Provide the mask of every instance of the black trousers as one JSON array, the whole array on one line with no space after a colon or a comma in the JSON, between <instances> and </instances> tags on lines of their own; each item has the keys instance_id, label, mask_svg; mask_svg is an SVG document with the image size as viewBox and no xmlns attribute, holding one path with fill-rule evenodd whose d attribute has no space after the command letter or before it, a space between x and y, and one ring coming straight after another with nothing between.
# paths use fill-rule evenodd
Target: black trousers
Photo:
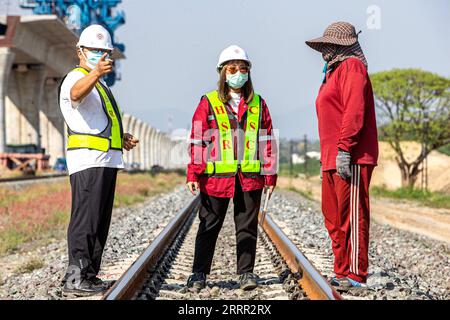
<instances>
[{"instance_id":1,"label":"black trousers","mask_svg":"<svg viewBox=\"0 0 450 320\"><path fill-rule=\"evenodd\" d=\"M67 236L68 245L69 267L66 273L65 279L79 275L81 279L93 277L97 275L100 269L101 261L103 252L107 238L111 220L117 174L118 169L98 167L96 168L89 168L73 174L70 177L72 196L72 201L71 216Z\"/></svg>"},{"instance_id":2,"label":"black trousers","mask_svg":"<svg viewBox=\"0 0 450 320\"><path fill-rule=\"evenodd\" d=\"M243 192L238 177L236 177L236 188L233 200L234 206L234 218L236 235L237 255L237 273L242 274L248 272L253 272L255 261L257 238L258 216L261 199L262 189L247 192ZM224 221L230 198L225 198L210 196L205 193L201 193L201 206L199 212L200 223L196 239L193 272L202 272L206 274L210 273L213 257L218 236Z\"/></svg>"}]
</instances>

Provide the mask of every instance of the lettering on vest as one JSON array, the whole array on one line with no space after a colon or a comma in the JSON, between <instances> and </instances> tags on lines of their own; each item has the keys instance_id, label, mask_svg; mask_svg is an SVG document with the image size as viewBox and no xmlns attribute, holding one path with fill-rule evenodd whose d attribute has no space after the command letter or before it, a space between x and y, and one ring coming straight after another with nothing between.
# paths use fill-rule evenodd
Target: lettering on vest
<instances>
[{"instance_id":1,"label":"lettering on vest","mask_svg":"<svg viewBox=\"0 0 450 320\"><path fill-rule=\"evenodd\" d=\"M227 140L223 140L222 143L224 151L226 149L231 149L231 141Z\"/></svg>"},{"instance_id":2,"label":"lettering on vest","mask_svg":"<svg viewBox=\"0 0 450 320\"><path fill-rule=\"evenodd\" d=\"M224 114L225 112L224 106L215 106L214 108L216 112L216 114Z\"/></svg>"},{"instance_id":3,"label":"lettering on vest","mask_svg":"<svg viewBox=\"0 0 450 320\"><path fill-rule=\"evenodd\" d=\"M229 129L228 123L226 122L222 122L221 125L221 127L227 130Z\"/></svg>"},{"instance_id":4,"label":"lettering on vest","mask_svg":"<svg viewBox=\"0 0 450 320\"><path fill-rule=\"evenodd\" d=\"M234 131L230 122L226 108L219 99L217 91L213 91L206 95L208 99L213 112L217 121L217 129L212 129L214 130L211 138L211 142L217 141L217 144L212 144L207 153L209 158L208 161L216 164L214 166L208 165L205 169L205 173L210 174L236 173L238 169L238 164L242 163L241 172L249 172L260 173L260 162L257 158L258 135L260 116L260 98L256 93L253 99L248 105L246 126L244 131L245 137L245 142L238 139L237 146L237 155L234 149L235 133L239 138L243 135ZM217 161L215 156L221 154L221 161ZM238 150L243 147L243 154ZM236 156L240 159L235 160Z\"/></svg>"},{"instance_id":5,"label":"lettering on vest","mask_svg":"<svg viewBox=\"0 0 450 320\"><path fill-rule=\"evenodd\" d=\"M254 114L258 113L255 111L254 113L253 109L257 109L259 108L255 106L251 106L250 108L249 106L249 112L253 114Z\"/></svg>"}]
</instances>

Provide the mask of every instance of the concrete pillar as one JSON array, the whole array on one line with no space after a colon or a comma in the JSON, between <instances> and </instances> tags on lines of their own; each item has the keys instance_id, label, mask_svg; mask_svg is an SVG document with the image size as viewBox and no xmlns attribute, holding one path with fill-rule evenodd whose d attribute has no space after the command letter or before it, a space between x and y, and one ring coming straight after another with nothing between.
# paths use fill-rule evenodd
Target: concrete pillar
<instances>
[{"instance_id":1,"label":"concrete pillar","mask_svg":"<svg viewBox=\"0 0 450 320\"><path fill-rule=\"evenodd\" d=\"M167 149L166 154L166 164L168 168L172 168L171 163L171 159L170 155L172 148L171 149L172 145L171 140L167 137L165 138L167 139L166 146L167 144L166 149Z\"/></svg>"},{"instance_id":2,"label":"concrete pillar","mask_svg":"<svg viewBox=\"0 0 450 320\"><path fill-rule=\"evenodd\" d=\"M9 81L9 77L11 72L12 65L15 55L10 48L4 47L0 47L0 153L5 152L6 148L6 117L5 98Z\"/></svg>"},{"instance_id":3,"label":"concrete pillar","mask_svg":"<svg viewBox=\"0 0 450 320\"><path fill-rule=\"evenodd\" d=\"M169 148L168 153L168 163L170 168L172 168L174 167L173 162L172 153L174 149L174 145L175 146L174 142L170 140L170 137L169 140L169 144L168 142L169 147L167 148Z\"/></svg>"},{"instance_id":4,"label":"concrete pillar","mask_svg":"<svg viewBox=\"0 0 450 320\"><path fill-rule=\"evenodd\" d=\"M170 168L170 141L168 137L166 135L165 137L165 155L164 159L165 167Z\"/></svg>"},{"instance_id":5,"label":"concrete pillar","mask_svg":"<svg viewBox=\"0 0 450 320\"><path fill-rule=\"evenodd\" d=\"M149 170L151 166L150 163L150 133L152 129L148 124L146 127L145 138L145 142L144 146L145 150L145 169L148 170Z\"/></svg>"},{"instance_id":6,"label":"concrete pillar","mask_svg":"<svg viewBox=\"0 0 450 320\"><path fill-rule=\"evenodd\" d=\"M162 165L161 160L161 140L162 136L160 132L158 132L156 136L156 155L156 164L158 165Z\"/></svg>"},{"instance_id":7,"label":"concrete pillar","mask_svg":"<svg viewBox=\"0 0 450 320\"><path fill-rule=\"evenodd\" d=\"M123 128L124 133L129 133L130 131L130 127L131 115L127 114L124 114L122 118L122 122ZM125 164L126 165L130 163L129 160L130 154L128 151L124 150L124 156L123 156Z\"/></svg>"},{"instance_id":8,"label":"concrete pillar","mask_svg":"<svg viewBox=\"0 0 450 320\"><path fill-rule=\"evenodd\" d=\"M152 128L150 134L150 167L156 164L156 155L155 157L156 149L156 144L155 140L157 132L158 131L154 128Z\"/></svg>"},{"instance_id":9,"label":"concrete pillar","mask_svg":"<svg viewBox=\"0 0 450 320\"><path fill-rule=\"evenodd\" d=\"M148 125L144 122L143 122L139 131L140 147L140 155L141 169L146 170L147 168L147 147L146 149L147 139L146 134L148 129Z\"/></svg>"},{"instance_id":10,"label":"concrete pillar","mask_svg":"<svg viewBox=\"0 0 450 320\"><path fill-rule=\"evenodd\" d=\"M158 165L158 137L159 133L160 132L156 131L153 138L154 147L153 149L154 165Z\"/></svg>"},{"instance_id":11,"label":"concrete pillar","mask_svg":"<svg viewBox=\"0 0 450 320\"><path fill-rule=\"evenodd\" d=\"M163 133L160 133L159 138L159 151L160 149L159 157L159 161L160 165L164 167L165 166L164 159L164 137Z\"/></svg>"},{"instance_id":12,"label":"concrete pillar","mask_svg":"<svg viewBox=\"0 0 450 320\"><path fill-rule=\"evenodd\" d=\"M168 142L167 137L165 134L163 137L163 165L166 169L168 166L168 157L167 159L168 151Z\"/></svg>"},{"instance_id":13,"label":"concrete pillar","mask_svg":"<svg viewBox=\"0 0 450 320\"><path fill-rule=\"evenodd\" d=\"M44 85L44 89L40 112L41 145L50 156L49 164L52 166L58 157L63 157L65 153L65 139L64 134L65 128L65 124L57 103L57 88L61 79L47 78Z\"/></svg>"},{"instance_id":14,"label":"concrete pillar","mask_svg":"<svg viewBox=\"0 0 450 320\"><path fill-rule=\"evenodd\" d=\"M39 148L41 147L40 126L40 108L42 101L44 86L47 71L42 65L33 65L35 66L25 68L19 67L12 70L8 84L6 103L6 119L8 126L6 134L8 138L7 143L16 144L35 144Z\"/></svg>"},{"instance_id":15,"label":"concrete pillar","mask_svg":"<svg viewBox=\"0 0 450 320\"><path fill-rule=\"evenodd\" d=\"M134 159L133 161L138 163L139 164L139 168L142 169L142 161L141 156L142 142L141 140L142 138L140 134L142 127L144 123L139 119L137 119L136 122L133 135L135 135L140 141L134 149L133 158Z\"/></svg>"},{"instance_id":16,"label":"concrete pillar","mask_svg":"<svg viewBox=\"0 0 450 320\"><path fill-rule=\"evenodd\" d=\"M137 119L133 116L131 116L129 127L129 131L128 132L133 135L136 135L135 131L135 127ZM128 163L131 164L134 162L136 162L135 153L135 149L129 151Z\"/></svg>"},{"instance_id":17,"label":"concrete pillar","mask_svg":"<svg viewBox=\"0 0 450 320\"><path fill-rule=\"evenodd\" d=\"M161 152L160 157L160 161L161 165L165 168L167 167L165 160L166 150L166 142L164 134L161 134L161 140L160 144L161 146L160 148Z\"/></svg>"}]
</instances>

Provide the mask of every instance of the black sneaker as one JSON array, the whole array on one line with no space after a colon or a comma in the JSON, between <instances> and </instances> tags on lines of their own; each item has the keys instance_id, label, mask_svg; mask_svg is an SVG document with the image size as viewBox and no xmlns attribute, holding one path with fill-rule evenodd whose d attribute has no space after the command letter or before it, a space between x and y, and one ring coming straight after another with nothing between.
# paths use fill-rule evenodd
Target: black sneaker
<instances>
[{"instance_id":1,"label":"black sneaker","mask_svg":"<svg viewBox=\"0 0 450 320\"><path fill-rule=\"evenodd\" d=\"M101 279L96 276L88 279L91 281L92 281L93 284L97 286L102 286L106 289L108 289L116 282L114 281L105 281Z\"/></svg>"},{"instance_id":2,"label":"black sneaker","mask_svg":"<svg viewBox=\"0 0 450 320\"><path fill-rule=\"evenodd\" d=\"M248 272L243 274L240 277L239 283L240 285L240 289L245 290L251 290L255 289L258 285L257 282L257 278L258 278L255 274Z\"/></svg>"},{"instance_id":3,"label":"black sneaker","mask_svg":"<svg viewBox=\"0 0 450 320\"><path fill-rule=\"evenodd\" d=\"M195 289L200 290L206 287L206 277L205 273L193 273L188 279L187 283L187 287L191 288L191 287Z\"/></svg>"},{"instance_id":4,"label":"black sneaker","mask_svg":"<svg viewBox=\"0 0 450 320\"><path fill-rule=\"evenodd\" d=\"M62 289L62 292L66 294L71 294L77 296L88 296L92 295L99 294L105 291L107 289L101 284L95 284L92 280L86 279L82 279L80 282L75 284L70 282L65 282L65 283Z\"/></svg>"}]
</instances>

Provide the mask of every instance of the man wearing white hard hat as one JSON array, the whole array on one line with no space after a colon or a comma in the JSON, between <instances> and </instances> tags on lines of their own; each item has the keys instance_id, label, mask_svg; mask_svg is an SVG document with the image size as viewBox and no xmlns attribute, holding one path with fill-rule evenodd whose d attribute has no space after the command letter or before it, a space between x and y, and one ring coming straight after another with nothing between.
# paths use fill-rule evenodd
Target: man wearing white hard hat
<instances>
[{"instance_id":1,"label":"man wearing white hard hat","mask_svg":"<svg viewBox=\"0 0 450 320\"><path fill-rule=\"evenodd\" d=\"M113 205L117 172L124 167L122 155L124 147L129 152L139 141L130 134L123 133L122 120L122 112L111 91L102 78L113 70L113 61L109 58L114 48L108 31L100 25L91 25L82 31L77 47L79 65L64 78L59 88L59 105L68 128L67 155L67 164L70 177L72 200L71 216L68 231L68 246L69 266L63 281L63 292L78 295L89 295L99 293L107 289L109 285L96 276L100 269L101 260L109 229Z\"/></svg>"},{"instance_id":2,"label":"man wearing white hard hat","mask_svg":"<svg viewBox=\"0 0 450 320\"><path fill-rule=\"evenodd\" d=\"M256 288L258 277L253 273L256 251L258 216L263 188L271 195L276 185L276 153L274 149L272 122L265 100L258 94L254 92L250 74L252 64L246 52L240 47L232 45L221 52L217 66L219 76L218 89L205 94L202 98L193 116L190 148L191 160L187 169L187 187L193 194L200 189L201 205L199 213L200 223L196 239L193 272L188 281L188 286L201 290L206 286L206 277L210 272L217 238L223 224L230 200L233 199L236 234L237 264L237 272L240 276L240 289L249 290Z\"/></svg>"}]
</instances>

